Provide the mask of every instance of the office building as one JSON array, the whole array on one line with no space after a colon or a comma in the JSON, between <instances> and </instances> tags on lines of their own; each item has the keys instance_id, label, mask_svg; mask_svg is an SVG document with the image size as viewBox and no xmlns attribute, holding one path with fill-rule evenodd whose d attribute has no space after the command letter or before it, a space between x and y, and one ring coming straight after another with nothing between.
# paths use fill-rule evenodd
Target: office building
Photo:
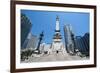
<instances>
[{"instance_id":1,"label":"office building","mask_svg":"<svg viewBox=\"0 0 100 73\"><path fill-rule=\"evenodd\" d=\"M74 34L73 34L71 25L64 25L64 32L65 44L66 49L67 53L74 54L75 49L74 38Z\"/></svg>"},{"instance_id":2,"label":"office building","mask_svg":"<svg viewBox=\"0 0 100 73\"><path fill-rule=\"evenodd\" d=\"M85 56L89 56L89 33L85 33L85 35L83 36L76 36L75 43L76 43L76 47L81 53L87 55Z\"/></svg>"},{"instance_id":3,"label":"office building","mask_svg":"<svg viewBox=\"0 0 100 73\"><path fill-rule=\"evenodd\" d=\"M24 48L22 47L29 33L31 29L32 25L29 19L25 14L21 13L21 48Z\"/></svg>"}]
</instances>

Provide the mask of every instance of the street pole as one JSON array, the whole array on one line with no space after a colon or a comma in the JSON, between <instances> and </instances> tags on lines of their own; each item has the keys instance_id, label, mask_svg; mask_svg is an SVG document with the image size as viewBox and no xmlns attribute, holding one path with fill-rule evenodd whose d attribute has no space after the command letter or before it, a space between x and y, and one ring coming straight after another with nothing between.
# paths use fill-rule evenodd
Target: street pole
<instances>
[{"instance_id":1,"label":"street pole","mask_svg":"<svg viewBox=\"0 0 100 73\"><path fill-rule=\"evenodd\" d=\"M44 35L43 31L40 35L38 45L36 50L38 51L38 54L40 54L40 45Z\"/></svg>"}]
</instances>

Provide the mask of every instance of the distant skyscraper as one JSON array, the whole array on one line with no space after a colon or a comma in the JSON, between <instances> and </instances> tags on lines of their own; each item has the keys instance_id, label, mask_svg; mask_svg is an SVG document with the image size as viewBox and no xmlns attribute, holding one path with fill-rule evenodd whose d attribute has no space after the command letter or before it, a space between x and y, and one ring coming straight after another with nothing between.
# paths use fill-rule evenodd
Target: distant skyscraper
<instances>
[{"instance_id":1,"label":"distant skyscraper","mask_svg":"<svg viewBox=\"0 0 100 73\"><path fill-rule=\"evenodd\" d=\"M68 53L73 54L74 54L75 47L74 49L75 46L74 41L74 34L73 34L71 25L64 25L64 32L65 42L65 46Z\"/></svg>"},{"instance_id":2,"label":"distant skyscraper","mask_svg":"<svg viewBox=\"0 0 100 73\"><path fill-rule=\"evenodd\" d=\"M88 57L89 55L90 48L89 45L89 33L85 33L85 35L83 37L83 41L85 45L86 51L87 52L85 52Z\"/></svg>"},{"instance_id":3,"label":"distant skyscraper","mask_svg":"<svg viewBox=\"0 0 100 73\"><path fill-rule=\"evenodd\" d=\"M89 33L86 33L83 37L79 36L76 36L75 43L76 43L76 47L81 53L86 55L89 56Z\"/></svg>"},{"instance_id":4,"label":"distant skyscraper","mask_svg":"<svg viewBox=\"0 0 100 73\"><path fill-rule=\"evenodd\" d=\"M33 33L30 33L28 39L29 39L27 44L26 48L34 50L36 49L38 41L38 37L34 35L31 34Z\"/></svg>"},{"instance_id":5,"label":"distant skyscraper","mask_svg":"<svg viewBox=\"0 0 100 73\"><path fill-rule=\"evenodd\" d=\"M32 25L30 21L26 15L21 13L21 49L23 45L31 29Z\"/></svg>"},{"instance_id":6,"label":"distant skyscraper","mask_svg":"<svg viewBox=\"0 0 100 73\"><path fill-rule=\"evenodd\" d=\"M38 37L34 35L32 35L31 31L28 35L28 36L23 45L24 50L25 49L28 49L35 50L37 46L38 41Z\"/></svg>"},{"instance_id":7,"label":"distant skyscraper","mask_svg":"<svg viewBox=\"0 0 100 73\"><path fill-rule=\"evenodd\" d=\"M68 43L67 31L67 27L68 26L64 25L64 32L65 44L66 49L67 53L69 53L67 45Z\"/></svg>"},{"instance_id":8,"label":"distant skyscraper","mask_svg":"<svg viewBox=\"0 0 100 73\"><path fill-rule=\"evenodd\" d=\"M76 49L78 49L81 53L84 47L83 44L84 46L82 39L82 37L80 36L76 36L75 41L76 45Z\"/></svg>"}]
</instances>

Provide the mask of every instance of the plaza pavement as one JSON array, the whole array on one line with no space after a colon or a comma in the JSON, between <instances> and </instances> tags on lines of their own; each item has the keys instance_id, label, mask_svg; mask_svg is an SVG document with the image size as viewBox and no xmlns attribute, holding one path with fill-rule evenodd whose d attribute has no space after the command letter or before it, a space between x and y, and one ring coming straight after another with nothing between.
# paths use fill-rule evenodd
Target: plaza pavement
<instances>
[{"instance_id":1,"label":"plaza pavement","mask_svg":"<svg viewBox=\"0 0 100 73\"><path fill-rule=\"evenodd\" d=\"M84 60L89 59L89 58L77 56L78 55L70 55L67 53L62 54L64 53L54 53L52 54L43 54L39 57L36 57L32 56L28 57L28 59L22 62L26 63L37 62L45 62L58 61L65 61L78 60Z\"/></svg>"}]
</instances>

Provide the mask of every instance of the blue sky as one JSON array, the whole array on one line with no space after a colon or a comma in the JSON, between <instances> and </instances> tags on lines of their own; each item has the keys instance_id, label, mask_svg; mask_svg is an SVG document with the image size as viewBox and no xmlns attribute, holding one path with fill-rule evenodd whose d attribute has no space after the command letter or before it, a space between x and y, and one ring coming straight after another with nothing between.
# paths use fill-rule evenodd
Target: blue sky
<instances>
[{"instance_id":1,"label":"blue sky","mask_svg":"<svg viewBox=\"0 0 100 73\"><path fill-rule=\"evenodd\" d=\"M31 31L33 35L39 36L39 35L43 30L44 32L44 37L43 41L46 43L51 43L52 41L53 36L55 31L56 20L56 16L59 16L60 22L60 26L61 34L64 40L64 34L63 27L66 23L67 26L67 24L71 24L73 31L76 37L77 36L82 36L87 32L89 32L89 13L71 12L56 12L46 11L42 11L26 10L21 10L21 13L24 13L30 20L32 24L32 28Z\"/></svg>"}]
</instances>

